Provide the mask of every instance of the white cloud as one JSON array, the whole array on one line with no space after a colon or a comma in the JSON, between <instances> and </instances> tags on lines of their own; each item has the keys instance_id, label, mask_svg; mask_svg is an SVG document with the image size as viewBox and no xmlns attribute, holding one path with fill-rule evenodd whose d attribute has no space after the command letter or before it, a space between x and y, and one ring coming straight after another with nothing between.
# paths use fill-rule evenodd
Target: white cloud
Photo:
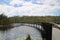
<instances>
[{"instance_id":1,"label":"white cloud","mask_svg":"<svg viewBox=\"0 0 60 40\"><path fill-rule=\"evenodd\" d=\"M11 6L7 5L3 4L5 5L0 5L0 12L4 12L5 15L10 16L19 15L23 15L36 16L40 16L45 15L43 16L48 15L53 15L54 13L53 14L50 12L54 12L56 10L60 9L60 6L56 4L60 4L56 1L54 0L43 0L44 4L43 5L33 4L30 2L25 2L21 0L12 0L10 3ZM17 7L16 9L13 5L16 4L23 4L23 6L21 7ZM50 6L51 3L57 5L55 6ZM39 0L39 1L40 1L41 0Z\"/></svg>"},{"instance_id":2,"label":"white cloud","mask_svg":"<svg viewBox=\"0 0 60 40\"><path fill-rule=\"evenodd\" d=\"M17 4L21 4L25 3L21 0L13 0L9 3L12 5Z\"/></svg>"}]
</instances>

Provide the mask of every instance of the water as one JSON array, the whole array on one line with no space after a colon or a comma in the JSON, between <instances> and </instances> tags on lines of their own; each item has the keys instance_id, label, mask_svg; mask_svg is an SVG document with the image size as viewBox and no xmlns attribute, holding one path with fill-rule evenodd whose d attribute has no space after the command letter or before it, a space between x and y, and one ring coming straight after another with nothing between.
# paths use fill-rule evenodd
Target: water
<instances>
[{"instance_id":1,"label":"water","mask_svg":"<svg viewBox=\"0 0 60 40\"><path fill-rule=\"evenodd\" d=\"M0 31L0 40L19 40L19 38L23 37L23 38L27 36L28 34L35 39L42 40L41 33L36 29L32 27L28 26L18 26L20 27L15 27L11 29L7 30L3 32L4 31Z\"/></svg>"}]
</instances>

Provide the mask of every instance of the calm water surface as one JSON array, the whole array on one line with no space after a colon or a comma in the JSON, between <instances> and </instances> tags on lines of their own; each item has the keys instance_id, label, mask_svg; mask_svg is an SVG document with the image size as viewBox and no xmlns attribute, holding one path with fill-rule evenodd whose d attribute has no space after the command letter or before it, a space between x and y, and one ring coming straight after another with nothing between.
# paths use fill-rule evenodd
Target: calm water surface
<instances>
[{"instance_id":1,"label":"calm water surface","mask_svg":"<svg viewBox=\"0 0 60 40\"><path fill-rule=\"evenodd\" d=\"M11 29L7 30L3 32L4 31L0 31L0 40L17 40L18 38L25 37L29 34L30 34L30 36L39 40L42 40L41 33L36 29L32 27L28 26L18 26L20 27L15 27Z\"/></svg>"}]
</instances>

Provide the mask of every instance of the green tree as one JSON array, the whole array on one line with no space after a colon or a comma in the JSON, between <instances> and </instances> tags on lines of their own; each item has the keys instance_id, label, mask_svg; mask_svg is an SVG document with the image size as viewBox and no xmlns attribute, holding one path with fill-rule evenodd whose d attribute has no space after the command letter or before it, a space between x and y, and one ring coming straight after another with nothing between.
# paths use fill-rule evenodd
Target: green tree
<instances>
[{"instance_id":1,"label":"green tree","mask_svg":"<svg viewBox=\"0 0 60 40\"><path fill-rule=\"evenodd\" d=\"M6 16L2 14L0 16L0 25L9 24L9 22L7 16Z\"/></svg>"}]
</instances>

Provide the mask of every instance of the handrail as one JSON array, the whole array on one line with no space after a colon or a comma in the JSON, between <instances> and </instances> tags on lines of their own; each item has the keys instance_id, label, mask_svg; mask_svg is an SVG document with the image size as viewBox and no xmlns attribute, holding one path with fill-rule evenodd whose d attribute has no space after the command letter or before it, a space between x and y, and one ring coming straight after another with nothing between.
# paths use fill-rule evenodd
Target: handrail
<instances>
[{"instance_id":1,"label":"handrail","mask_svg":"<svg viewBox=\"0 0 60 40\"><path fill-rule=\"evenodd\" d=\"M60 30L60 25L52 22L48 22L54 26L51 26Z\"/></svg>"}]
</instances>

